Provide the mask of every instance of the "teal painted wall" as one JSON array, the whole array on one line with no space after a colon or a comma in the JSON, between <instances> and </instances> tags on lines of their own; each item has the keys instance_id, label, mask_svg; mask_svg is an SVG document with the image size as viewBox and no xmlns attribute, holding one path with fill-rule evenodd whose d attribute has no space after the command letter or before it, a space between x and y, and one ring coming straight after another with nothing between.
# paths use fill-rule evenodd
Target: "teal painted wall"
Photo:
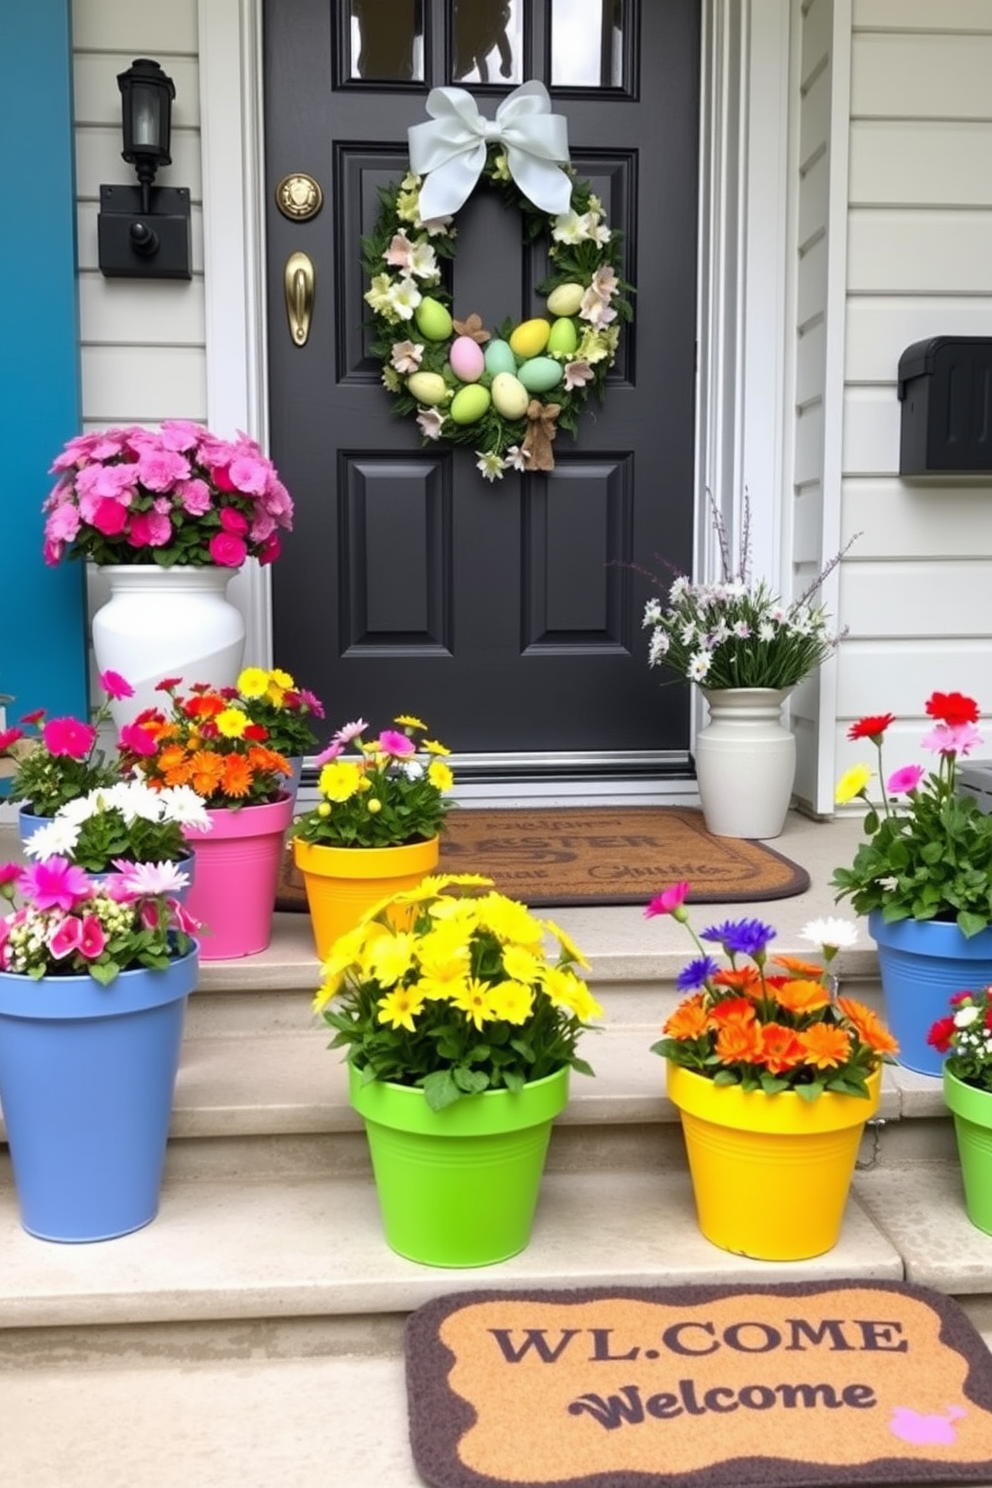
<instances>
[{"instance_id":1,"label":"teal painted wall","mask_svg":"<svg viewBox=\"0 0 992 1488\"><path fill-rule=\"evenodd\" d=\"M87 640L84 569L78 562L47 568L42 557L43 502L53 482L47 471L65 441L80 430L80 380L76 256L70 0L3 0L0 7L0 357L0 691L16 697L8 707L8 721L41 706L53 717L70 713L84 717L87 706Z\"/></svg>"}]
</instances>

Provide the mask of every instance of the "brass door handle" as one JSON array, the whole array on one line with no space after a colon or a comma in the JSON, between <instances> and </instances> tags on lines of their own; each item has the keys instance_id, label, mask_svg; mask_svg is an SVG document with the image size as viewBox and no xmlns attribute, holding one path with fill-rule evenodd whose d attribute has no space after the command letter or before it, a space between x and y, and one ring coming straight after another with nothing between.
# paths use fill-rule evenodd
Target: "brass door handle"
<instances>
[{"instance_id":1,"label":"brass door handle","mask_svg":"<svg viewBox=\"0 0 992 1488\"><path fill-rule=\"evenodd\" d=\"M306 253L298 251L291 254L286 262L284 272L284 289L287 313L291 338L294 344L301 347L306 344L309 335L313 311L315 291L315 272L313 262Z\"/></svg>"}]
</instances>

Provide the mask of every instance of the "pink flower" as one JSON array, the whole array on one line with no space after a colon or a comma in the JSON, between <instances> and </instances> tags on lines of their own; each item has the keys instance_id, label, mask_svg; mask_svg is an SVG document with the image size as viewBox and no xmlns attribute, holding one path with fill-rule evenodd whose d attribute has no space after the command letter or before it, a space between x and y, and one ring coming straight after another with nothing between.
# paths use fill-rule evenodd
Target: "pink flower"
<instances>
[{"instance_id":1,"label":"pink flower","mask_svg":"<svg viewBox=\"0 0 992 1488\"><path fill-rule=\"evenodd\" d=\"M165 420L161 426L160 435L163 444L167 449L183 453L196 449L205 432L202 426L186 420Z\"/></svg>"},{"instance_id":2,"label":"pink flower","mask_svg":"<svg viewBox=\"0 0 992 1488\"><path fill-rule=\"evenodd\" d=\"M391 363L397 372L404 374L408 374L416 372L421 363L424 350L423 345L407 339L393 344L391 350Z\"/></svg>"},{"instance_id":3,"label":"pink flower","mask_svg":"<svg viewBox=\"0 0 992 1488\"><path fill-rule=\"evenodd\" d=\"M102 954L107 942L107 937L99 918L94 914L87 914L81 922L79 945L79 952L86 960L95 960Z\"/></svg>"},{"instance_id":4,"label":"pink flower","mask_svg":"<svg viewBox=\"0 0 992 1488\"><path fill-rule=\"evenodd\" d=\"M603 326L616 319L617 312L611 308L608 301L599 294L594 286L590 286L585 292L579 308L579 316L594 326Z\"/></svg>"},{"instance_id":5,"label":"pink flower","mask_svg":"<svg viewBox=\"0 0 992 1488\"><path fill-rule=\"evenodd\" d=\"M195 935L201 928L201 922L191 915L179 900L170 900L168 902L175 926L186 934Z\"/></svg>"},{"instance_id":6,"label":"pink flower","mask_svg":"<svg viewBox=\"0 0 992 1488\"><path fill-rule=\"evenodd\" d=\"M171 895L189 883L189 876L176 862L133 863L123 859L114 860L114 865L120 876L120 885L127 894L140 896L149 895L154 896Z\"/></svg>"},{"instance_id":7,"label":"pink flower","mask_svg":"<svg viewBox=\"0 0 992 1488\"><path fill-rule=\"evenodd\" d=\"M660 894L651 900L644 910L644 915L649 918L664 914L671 914L677 919L690 889L690 884L686 881L682 881L666 889Z\"/></svg>"},{"instance_id":8,"label":"pink flower","mask_svg":"<svg viewBox=\"0 0 992 1488\"><path fill-rule=\"evenodd\" d=\"M112 700L123 700L134 696L134 689L128 681L115 671L108 670L100 674L99 678L101 687Z\"/></svg>"},{"instance_id":9,"label":"pink flower","mask_svg":"<svg viewBox=\"0 0 992 1488\"><path fill-rule=\"evenodd\" d=\"M138 460L137 478L149 491L169 492L177 481L189 479L191 472L189 462L185 457L171 450L151 447L144 450Z\"/></svg>"},{"instance_id":10,"label":"pink flower","mask_svg":"<svg viewBox=\"0 0 992 1488\"><path fill-rule=\"evenodd\" d=\"M446 417L436 408L430 407L426 408L420 407L416 420L424 437L435 441L440 438L441 430Z\"/></svg>"},{"instance_id":11,"label":"pink flower","mask_svg":"<svg viewBox=\"0 0 992 1488\"><path fill-rule=\"evenodd\" d=\"M887 792L892 795L906 794L917 788L926 773L921 765L911 765L893 772L886 784Z\"/></svg>"},{"instance_id":12,"label":"pink flower","mask_svg":"<svg viewBox=\"0 0 992 1488\"><path fill-rule=\"evenodd\" d=\"M378 746L381 751L397 758L408 758L416 754L416 746L413 740L406 735L395 730L386 729L379 734Z\"/></svg>"},{"instance_id":13,"label":"pink flower","mask_svg":"<svg viewBox=\"0 0 992 1488\"><path fill-rule=\"evenodd\" d=\"M134 548L149 547L163 547L169 543L173 534L171 521L169 517L154 511L135 514L132 518L128 539L129 544Z\"/></svg>"},{"instance_id":14,"label":"pink flower","mask_svg":"<svg viewBox=\"0 0 992 1488\"><path fill-rule=\"evenodd\" d=\"M222 530L243 537L247 535L249 530L249 523L244 514L235 508L231 507L226 507L221 510L219 515Z\"/></svg>"},{"instance_id":15,"label":"pink flower","mask_svg":"<svg viewBox=\"0 0 992 1488\"><path fill-rule=\"evenodd\" d=\"M593 380L595 374L591 365L584 361L571 361L566 363L564 375L564 390L569 391L576 387L580 387Z\"/></svg>"},{"instance_id":16,"label":"pink flower","mask_svg":"<svg viewBox=\"0 0 992 1488\"><path fill-rule=\"evenodd\" d=\"M968 754L973 747L983 742L981 734L973 724L968 723L952 726L940 723L922 741L923 747L944 755L963 756Z\"/></svg>"},{"instance_id":17,"label":"pink flower","mask_svg":"<svg viewBox=\"0 0 992 1488\"><path fill-rule=\"evenodd\" d=\"M62 857L53 856L23 870L18 880L19 892L39 909L58 908L69 911L92 895L93 885L85 872Z\"/></svg>"},{"instance_id":18,"label":"pink flower","mask_svg":"<svg viewBox=\"0 0 992 1488\"><path fill-rule=\"evenodd\" d=\"M209 544L209 549L212 560L216 565L237 568L243 564L247 556L247 545L242 538L227 532L219 532L212 537Z\"/></svg>"},{"instance_id":19,"label":"pink flower","mask_svg":"<svg viewBox=\"0 0 992 1488\"><path fill-rule=\"evenodd\" d=\"M606 264L599 267L592 276L592 287L601 298L608 300L616 294L619 288L619 281L612 266Z\"/></svg>"},{"instance_id":20,"label":"pink flower","mask_svg":"<svg viewBox=\"0 0 992 1488\"><path fill-rule=\"evenodd\" d=\"M394 234L388 249L383 255L385 262L390 265L402 269L409 269L412 263L413 245L404 232Z\"/></svg>"},{"instance_id":21,"label":"pink flower","mask_svg":"<svg viewBox=\"0 0 992 1488\"><path fill-rule=\"evenodd\" d=\"M118 743L119 747L131 753L147 757L155 755L157 751L157 746L147 731L138 724L132 722L125 725L120 730Z\"/></svg>"},{"instance_id":22,"label":"pink flower","mask_svg":"<svg viewBox=\"0 0 992 1488\"><path fill-rule=\"evenodd\" d=\"M117 536L124 530L128 519L128 509L118 501L111 498L104 497L98 501L89 520L104 536Z\"/></svg>"},{"instance_id":23,"label":"pink flower","mask_svg":"<svg viewBox=\"0 0 992 1488\"><path fill-rule=\"evenodd\" d=\"M273 562L279 555L281 551L281 543L277 534L273 533L263 541L256 555L260 565L264 566Z\"/></svg>"},{"instance_id":24,"label":"pink flower","mask_svg":"<svg viewBox=\"0 0 992 1488\"><path fill-rule=\"evenodd\" d=\"M344 747L342 743L335 741L328 745L324 750L317 754L314 760L314 766L319 767L332 761L340 756L343 751Z\"/></svg>"},{"instance_id":25,"label":"pink flower","mask_svg":"<svg viewBox=\"0 0 992 1488\"><path fill-rule=\"evenodd\" d=\"M12 745L25 737L23 730L15 726L13 726L0 732L0 752L9 749Z\"/></svg>"},{"instance_id":26,"label":"pink flower","mask_svg":"<svg viewBox=\"0 0 992 1488\"><path fill-rule=\"evenodd\" d=\"M264 458L252 455L246 455L233 460L229 468L229 474L236 490L245 494L261 495L265 492L269 473L269 464Z\"/></svg>"},{"instance_id":27,"label":"pink flower","mask_svg":"<svg viewBox=\"0 0 992 1488\"><path fill-rule=\"evenodd\" d=\"M46 535L52 540L61 541L71 541L76 535L79 529L81 519L78 509L71 505L62 504L53 510L46 521L45 528Z\"/></svg>"},{"instance_id":28,"label":"pink flower","mask_svg":"<svg viewBox=\"0 0 992 1488\"><path fill-rule=\"evenodd\" d=\"M48 753L55 756L63 756L79 760L85 760L95 744L97 732L94 727L72 717L49 719L44 726L42 733L43 744Z\"/></svg>"},{"instance_id":29,"label":"pink flower","mask_svg":"<svg viewBox=\"0 0 992 1488\"><path fill-rule=\"evenodd\" d=\"M62 959L79 949L81 938L81 920L76 916L68 913L54 926L47 939L48 948L55 959Z\"/></svg>"},{"instance_id":30,"label":"pink flower","mask_svg":"<svg viewBox=\"0 0 992 1488\"><path fill-rule=\"evenodd\" d=\"M7 885L15 883L19 880L23 870L23 864L16 862L10 862L0 866L0 889Z\"/></svg>"},{"instance_id":31,"label":"pink flower","mask_svg":"<svg viewBox=\"0 0 992 1488\"><path fill-rule=\"evenodd\" d=\"M176 486L175 493L183 509L188 515L195 516L205 515L212 508L213 500L210 488L206 482L199 478L195 478L190 480L181 482Z\"/></svg>"},{"instance_id":32,"label":"pink flower","mask_svg":"<svg viewBox=\"0 0 992 1488\"><path fill-rule=\"evenodd\" d=\"M333 736L334 742L344 745L352 741L364 732L368 728L368 724L363 718L348 723L338 730Z\"/></svg>"}]
</instances>

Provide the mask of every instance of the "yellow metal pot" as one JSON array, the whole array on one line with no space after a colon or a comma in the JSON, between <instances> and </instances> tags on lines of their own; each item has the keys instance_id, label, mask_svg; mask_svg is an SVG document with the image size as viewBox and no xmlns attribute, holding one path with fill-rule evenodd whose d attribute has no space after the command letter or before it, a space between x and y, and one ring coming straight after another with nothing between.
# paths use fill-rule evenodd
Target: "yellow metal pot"
<instances>
[{"instance_id":1,"label":"yellow metal pot","mask_svg":"<svg viewBox=\"0 0 992 1488\"><path fill-rule=\"evenodd\" d=\"M323 962L338 937L354 927L370 907L396 893L413 888L437 868L439 853L439 836L428 840L384 848L348 848L311 844L298 837L293 839L294 860L303 875L317 955Z\"/></svg>"}]
</instances>

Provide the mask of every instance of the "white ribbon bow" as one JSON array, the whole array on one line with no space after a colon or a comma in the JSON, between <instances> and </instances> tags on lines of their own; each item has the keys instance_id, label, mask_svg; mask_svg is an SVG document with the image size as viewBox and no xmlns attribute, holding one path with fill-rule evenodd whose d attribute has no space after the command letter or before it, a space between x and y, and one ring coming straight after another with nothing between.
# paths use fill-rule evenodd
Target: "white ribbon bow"
<instances>
[{"instance_id":1,"label":"white ribbon bow","mask_svg":"<svg viewBox=\"0 0 992 1488\"><path fill-rule=\"evenodd\" d=\"M482 172L489 142L499 142L505 149L509 172L523 194L538 208L555 216L569 211L572 182L556 163L568 161L567 119L551 112L551 100L543 83L532 79L513 90L498 107L494 121L482 116L471 94L462 88L438 87L429 92L425 107L432 120L408 127L410 166L415 174L428 177L420 191L419 214L424 222L455 213L469 197Z\"/></svg>"}]
</instances>

